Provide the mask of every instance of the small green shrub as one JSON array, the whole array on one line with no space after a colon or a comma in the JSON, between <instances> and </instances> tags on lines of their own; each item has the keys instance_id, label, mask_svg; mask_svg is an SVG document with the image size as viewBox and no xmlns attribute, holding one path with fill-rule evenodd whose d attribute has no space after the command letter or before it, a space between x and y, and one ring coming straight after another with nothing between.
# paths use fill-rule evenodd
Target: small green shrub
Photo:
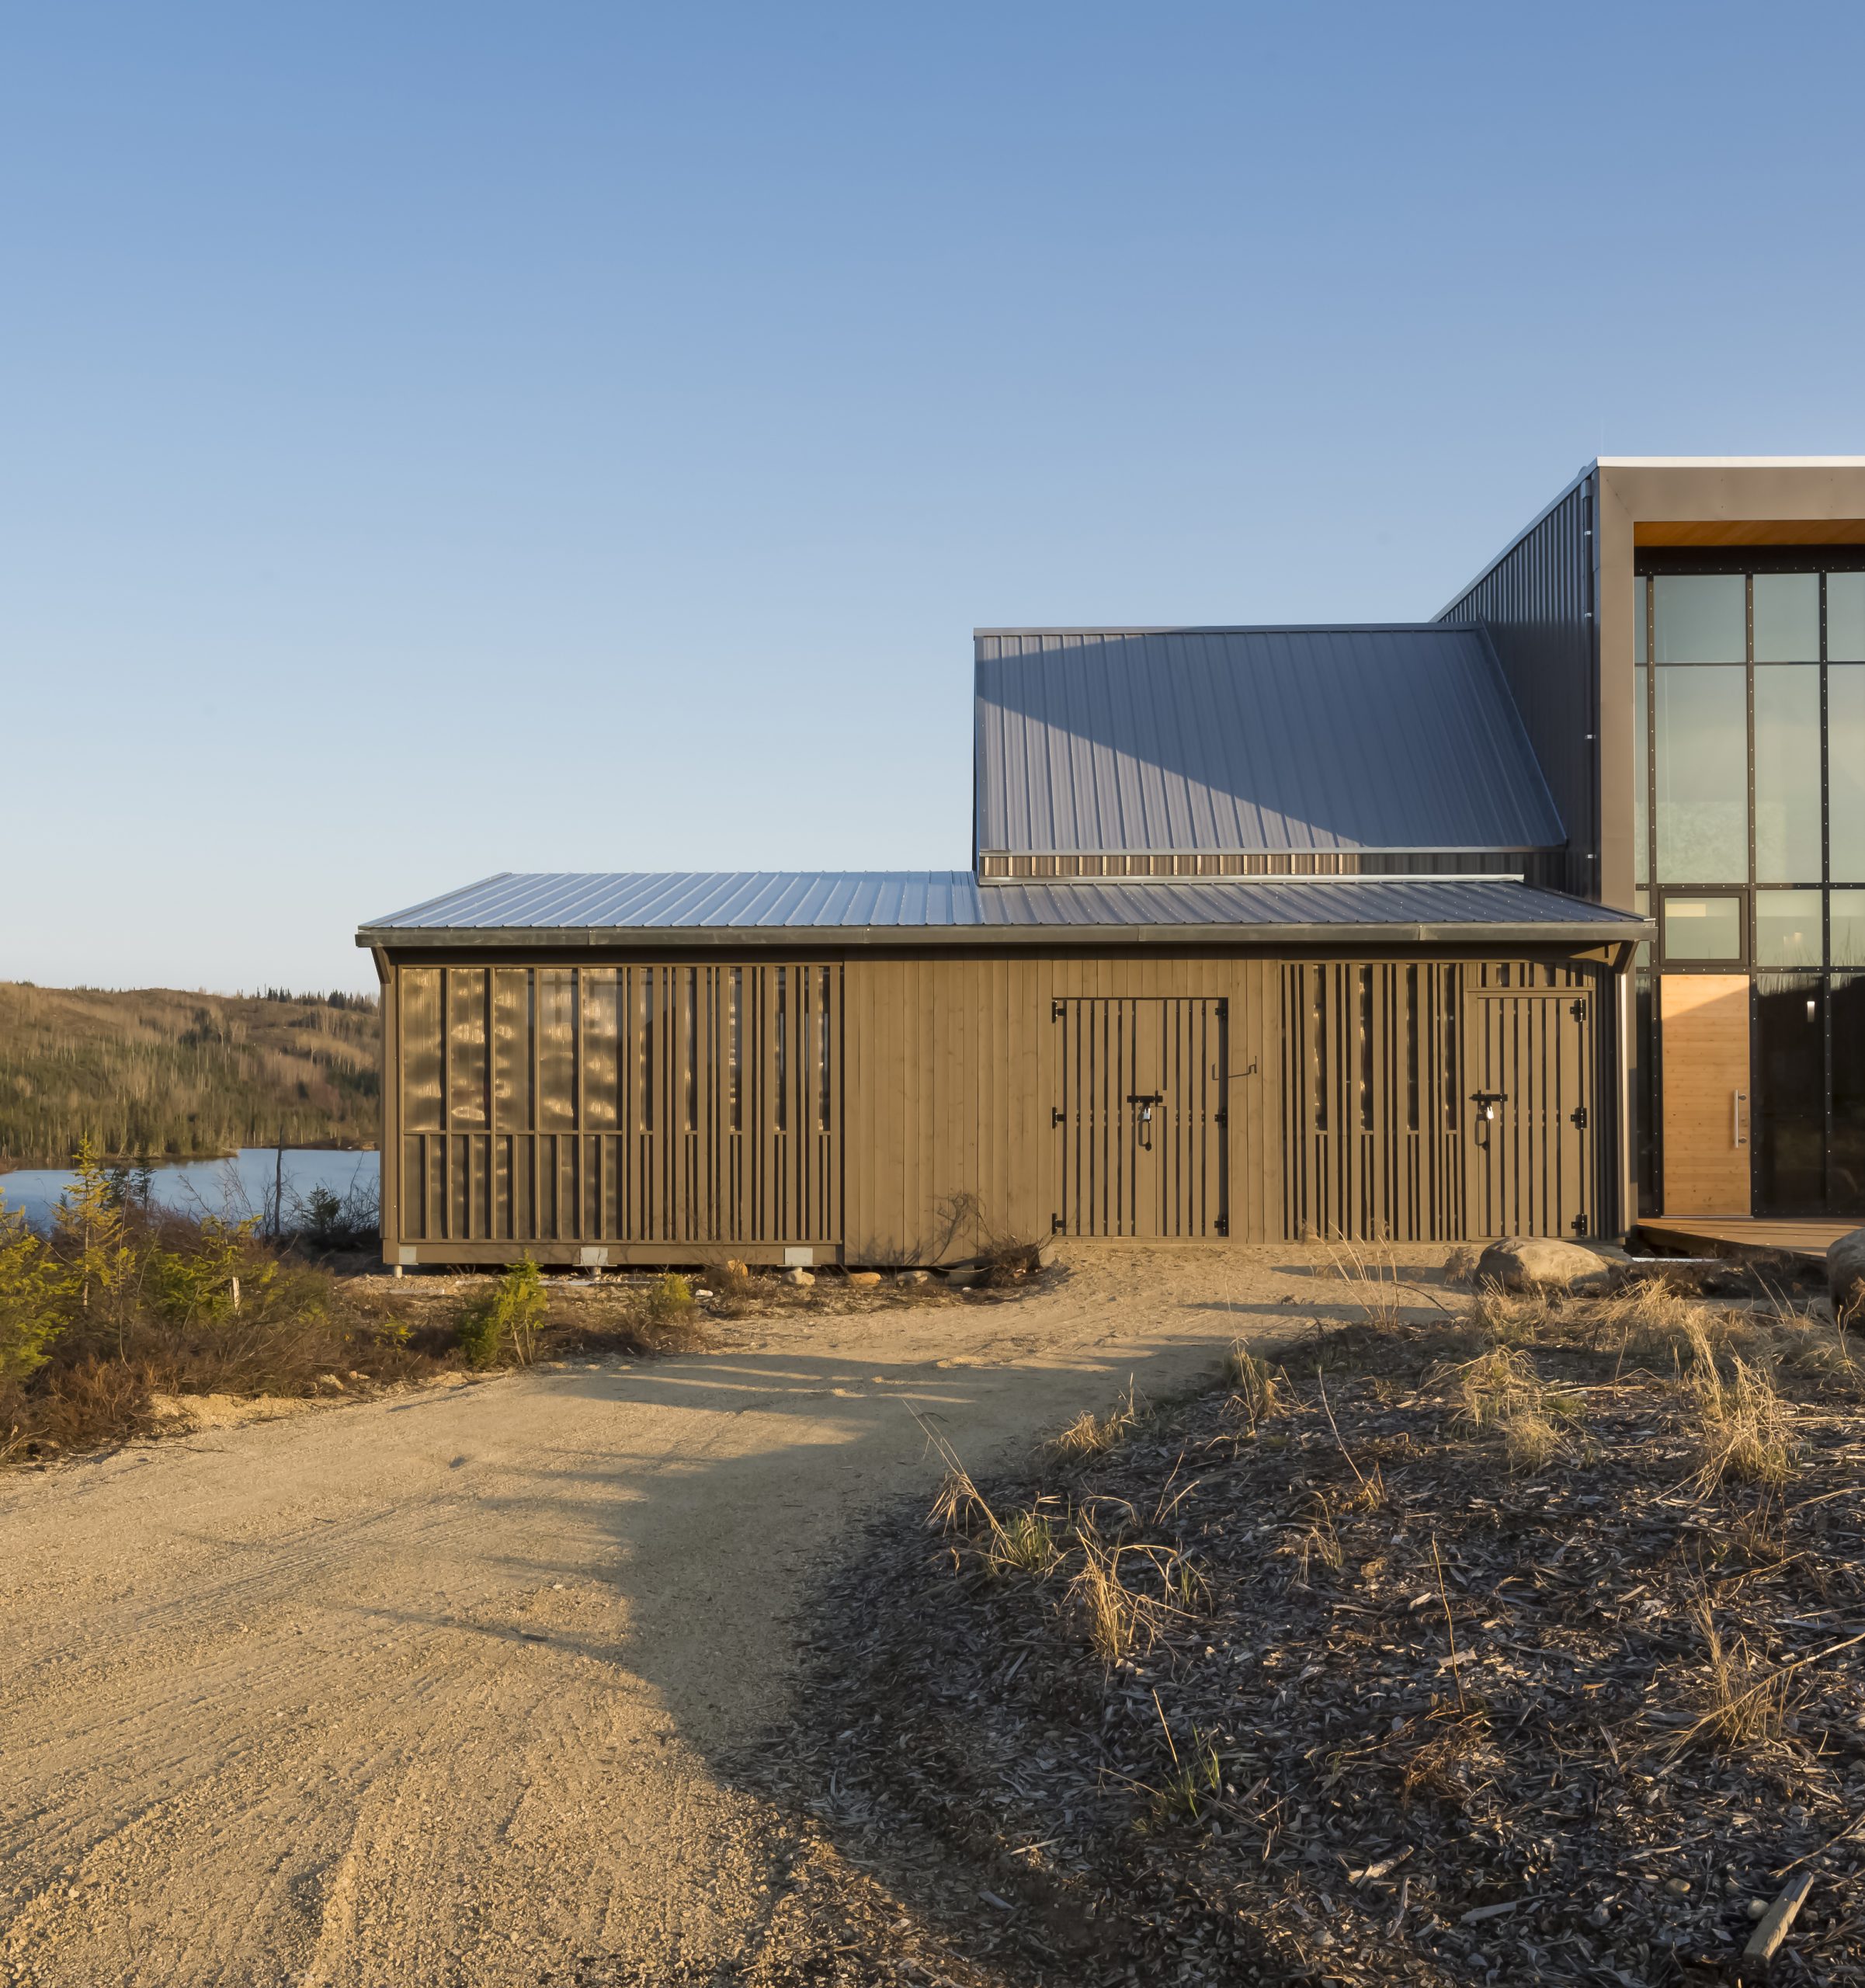
<instances>
[{"instance_id":1,"label":"small green shrub","mask_svg":"<svg viewBox=\"0 0 1865 1988\"><path fill-rule=\"evenodd\" d=\"M660 1277L648 1291L643 1307L647 1322L658 1326L673 1326L689 1320L693 1313L695 1302L690 1284L686 1277L672 1272Z\"/></svg>"},{"instance_id":2,"label":"small green shrub","mask_svg":"<svg viewBox=\"0 0 1865 1988\"><path fill-rule=\"evenodd\" d=\"M207 1216L202 1220L196 1247L175 1252L157 1246L149 1249L144 1274L148 1295L158 1315L172 1324L224 1323L239 1309L242 1270L248 1279L247 1297L258 1298L276 1274L277 1264L269 1258L248 1262L256 1221L252 1218L232 1225Z\"/></svg>"},{"instance_id":3,"label":"small green shrub","mask_svg":"<svg viewBox=\"0 0 1865 1988\"><path fill-rule=\"evenodd\" d=\"M51 1343L64 1329L71 1286L65 1269L20 1215L0 1208L0 1381L21 1381L44 1364Z\"/></svg>"},{"instance_id":4,"label":"small green shrub","mask_svg":"<svg viewBox=\"0 0 1865 1988\"><path fill-rule=\"evenodd\" d=\"M547 1313L548 1302L538 1265L528 1255L505 1273L491 1289L471 1302L460 1321L457 1340L468 1366L479 1369L491 1368L508 1358L520 1364L529 1364L535 1355L537 1336Z\"/></svg>"}]
</instances>

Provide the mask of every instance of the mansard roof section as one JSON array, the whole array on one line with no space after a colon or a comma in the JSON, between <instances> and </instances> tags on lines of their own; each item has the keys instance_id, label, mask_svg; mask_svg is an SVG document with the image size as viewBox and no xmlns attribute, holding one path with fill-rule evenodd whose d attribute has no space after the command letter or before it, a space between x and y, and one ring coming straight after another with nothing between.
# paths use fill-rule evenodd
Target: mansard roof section
<instances>
[{"instance_id":1,"label":"mansard roof section","mask_svg":"<svg viewBox=\"0 0 1865 1988\"><path fill-rule=\"evenodd\" d=\"M1561 847L1567 836L1489 643L1479 626L1433 624L1327 627L999 629L976 631L974 850L983 854L1359 852L1523 852Z\"/></svg>"}]
</instances>

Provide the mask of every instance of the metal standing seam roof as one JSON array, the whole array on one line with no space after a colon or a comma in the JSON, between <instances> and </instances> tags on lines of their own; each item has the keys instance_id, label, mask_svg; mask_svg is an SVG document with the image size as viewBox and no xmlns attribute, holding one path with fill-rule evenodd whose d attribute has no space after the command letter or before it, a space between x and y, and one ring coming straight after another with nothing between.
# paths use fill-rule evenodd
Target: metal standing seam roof
<instances>
[{"instance_id":1,"label":"metal standing seam roof","mask_svg":"<svg viewBox=\"0 0 1865 1988\"><path fill-rule=\"evenodd\" d=\"M975 846L978 853L1534 850L1563 846L1567 836L1486 635L1475 625L1431 624L1320 627L976 631Z\"/></svg>"},{"instance_id":2,"label":"metal standing seam roof","mask_svg":"<svg viewBox=\"0 0 1865 1988\"><path fill-rule=\"evenodd\" d=\"M970 871L919 872L505 873L370 922L359 929L357 943L394 947L654 943L677 936L689 941L771 943L804 937L906 942L917 939L1036 940L1064 933L1178 938L1334 933L1341 930L1400 940L1515 933L1526 940L1579 937L1585 943L1641 935L1647 928L1637 916L1499 877L979 883Z\"/></svg>"}]
</instances>

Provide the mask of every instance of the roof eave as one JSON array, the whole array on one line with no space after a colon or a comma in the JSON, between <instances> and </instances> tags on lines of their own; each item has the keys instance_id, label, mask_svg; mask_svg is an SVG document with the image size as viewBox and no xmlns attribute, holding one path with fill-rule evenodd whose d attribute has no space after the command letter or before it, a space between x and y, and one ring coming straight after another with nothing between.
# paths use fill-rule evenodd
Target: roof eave
<instances>
[{"instance_id":1,"label":"roof eave","mask_svg":"<svg viewBox=\"0 0 1865 1988\"><path fill-rule=\"evenodd\" d=\"M356 935L358 946L390 951L648 949L683 947L724 949L837 945L854 949L986 944L1023 947L1075 944L1339 944L1346 940L1381 945L1604 944L1649 937L1651 922L1629 916L1618 919L1561 922L1367 923L1342 922L1259 924L970 924L953 926L686 927L363 928Z\"/></svg>"}]
</instances>

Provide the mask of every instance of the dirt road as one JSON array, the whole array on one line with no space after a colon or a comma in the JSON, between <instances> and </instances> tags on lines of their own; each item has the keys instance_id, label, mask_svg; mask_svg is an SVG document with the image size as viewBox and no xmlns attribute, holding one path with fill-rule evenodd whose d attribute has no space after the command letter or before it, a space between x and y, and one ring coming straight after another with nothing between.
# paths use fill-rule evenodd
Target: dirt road
<instances>
[{"instance_id":1,"label":"dirt road","mask_svg":"<svg viewBox=\"0 0 1865 1988\"><path fill-rule=\"evenodd\" d=\"M1079 1262L1052 1289L1013 1302L722 1328L717 1350L659 1361L593 1363L314 1410L0 1481L0 1983L47 1988L305 1983L314 1988L487 1988L702 1974L738 1949L772 1885L759 1802L715 1770L719 1757L782 1712L792 1607L808 1566L880 1499L936 1476L911 1409L935 1419L968 1461L985 1465L1127 1384L1162 1392L1208 1369L1228 1341L1326 1302L1293 1249L1244 1260L1155 1250Z\"/></svg>"}]
</instances>

